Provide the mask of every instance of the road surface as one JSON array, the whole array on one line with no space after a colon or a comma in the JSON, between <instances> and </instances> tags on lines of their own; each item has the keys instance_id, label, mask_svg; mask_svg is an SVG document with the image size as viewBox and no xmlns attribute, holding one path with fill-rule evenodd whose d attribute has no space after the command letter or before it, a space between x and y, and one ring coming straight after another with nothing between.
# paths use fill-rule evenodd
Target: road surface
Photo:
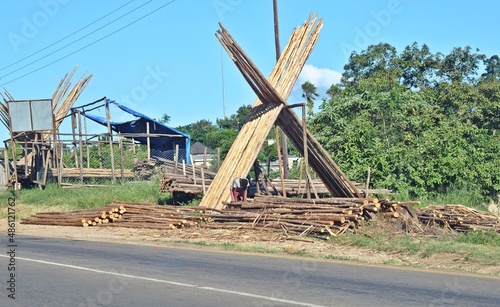
<instances>
[{"instance_id":1,"label":"road surface","mask_svg":"<svg viewBox=\"0 0 500 307\"><path fill-rule=\"evenodd\" d=\"M0 306L233 306L464 306L500 306L500 278L467 274L435 272L413 269L376 266L337 261L316 260L283 256L259 255L203 250L198 249L155 246L154 242L147 245L122 244L21 236L16 236L15 255L9 254L6 238L2 244L5 251L0 256L0 275L5 286L0 291ZM14 281L9 283L10 276L9 265L13 260L15 269ZM15 291L15 300L9 297Z\"/></svg>"}]
</instances>

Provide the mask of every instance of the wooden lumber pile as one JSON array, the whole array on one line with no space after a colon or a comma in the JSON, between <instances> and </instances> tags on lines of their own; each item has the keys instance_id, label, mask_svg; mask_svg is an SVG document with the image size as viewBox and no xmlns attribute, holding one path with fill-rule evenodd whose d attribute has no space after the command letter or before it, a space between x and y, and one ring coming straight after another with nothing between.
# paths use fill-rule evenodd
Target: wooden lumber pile
<instances>
[{"instance_id":1,"label":"wooden lumber pile","mask_svg":"<svg viewBox=\"0 0 500 307\"><path fill-rule=\"evenodd\" d=\"M93 226L110 223L122 218L126 210L123 205L110 204L103 208L79 210L66 212L44 212L36 213L32 218L20 220L22 224L43 225L68 226L82 226L84 227Z\"/></svg>"},{"instance_id":2,"label":"wooden lumber pile","mask_svg":"<svg viewBox=\"0 0 500 307\"><path fill-rule=\"evenodd\" d=\"M61 172L61 177L68 177L77 178L81 176L85 178L112 178L113 174L111 169L87 168L63 168ZM130 177L134 177L134 173L129 169L123 169L123 176L128 178ZM57 174L57 169L50 169L50 174ZM120 172L119 170L115 172L115 176L120 177Z\"/></svg>"},{"instance_id":3,"label":"wooden lumber pile","mask_svg":"<svg viewBox=\"0 0 500 307\"><path fill-rule=\"evenodd\" d=\"M488 212L481 211L461 205L431 205L424 208L415 210L419 220L425 224L437 224L445 228L452 229L459 232L480 231L494 231L500 234L500 217Z\"/></svg>"},{"instance_id":4,"label":"wooden lumber pile","mask_svg":"<svg viewBox=\"0 0 500 307\"><path fill-rule=\"evenodd\" d=\"M103 208L81 210L65 212L44 212L38 213L29 219L25 219L21 220L21 224L65 226L81 226L86 227L104 225L137 228L171 229L198 226L200 222L205 222L208 218L202 214L207 210L200 207L180 206L162 206L144 203L135 203L116 201L111 204L107 205Z\"/></svg>"},{"instance_id":5,"label":"wooden lumber pile","mask_svg":"<svg viewBox=\"0 0 500 307\"><path fill-rule=\"evenodd\" d=\"M102 208L81 210L68 212L51 212L37 213L30 219L22 219L21 224L27 224L88 227L93 226L101 226L158 229L172 229L196 227L223 229L242 229L282 231L286 234L293 233L302 236L328 237L342 234L348 231L355 231L364 227L364 223L373 219L385 223L392 222L400 228L396 231L403 230L407 233L425 233L426 225L432 223L460 232L493 230L500 234L500 218L492 214L458 205L435 206L414 210L412 206L415 202L399 202L374 198L349 198L297 199L269 196L259 196L254 201L236 202L225 202L226 208L222 210L196 206L170 206L116 201Z\"/></svg>"},{"instance_id":6,"label":"wooden lumber pile","mask_svg":"<svg viewBox=\"0 0 500 307\"><path fill-rule=\"evenodd\" d=\"M207 178L202 179L198 177L198 179L182 175L175 174L169 173L165 173L162 180L160 184L160 191L163 193L182 193L200 195L204 193L203 189L204 185L207 188L211 183L213 179Z\"/></svg>"},{"instance_id":7,"label":"wooden lumber pile","mask_svg":"<svg viewBox=\"0 0 500 307\"><path fill-rule=\"evenodd\" d=\"M117 223L109 224L106 226L113 226L133 228L167 229L173 229L191 227L196 227L207 221L207 217L203 214L206 209L204 208L193 206L180 206L158 205L143 203L135 203L115 201L113 205L119 205L124 207L126 211L123 216Z\"/></svg>"},{"instance_id":8,"label":"wooden lumber pile","mask_svg":"<svg viewBox=\"0 0 500 307\"><path fill-rule=\"evenodd\" d=\"M300 199L266 196L259 196L252 202L225 202L226 208L218 214L209 215L217 224L208 224L204 227L237 228L245 228L261 230L265 229L274 230L278 229L287 232L294 232L303 235L325 236L342 234L347 231L362 228L364 222L369 221L376 215L392 219L403 218L407 219L413 214L412 205L416 202L399 202L374 198L340 198Z\"/></svg>"}]
</instances>

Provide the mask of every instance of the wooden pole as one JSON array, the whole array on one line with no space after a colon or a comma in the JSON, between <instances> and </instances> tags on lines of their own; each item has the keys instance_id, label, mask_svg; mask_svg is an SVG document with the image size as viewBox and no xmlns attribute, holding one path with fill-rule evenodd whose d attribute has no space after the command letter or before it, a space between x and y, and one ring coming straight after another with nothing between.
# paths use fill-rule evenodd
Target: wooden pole
<instances>
[{"instance_id":1,"label":"wooden pole","mask_svg":"<svg viewBox=\"0 0 500 307\"><path fill-rule=\"evenodd\" d=\"M285 198L286 196L286 192L284 180L283 164L279 142L280 141L279 136L279 130L277 126L275 126L275 130L276 146L278 155L279 165L280 178L281 182L282 194Z\"/></svg>"},{"instance_id":2,"label":"wooden pole","mask_svg":"<svg viewBox=\"0 0 500 307\"><path fill-rule=\"evenodd\" d=\"M193 157L190 153L190 157L192 168L193 178L193 182L196 186L196 177L195 166L193 158Z\"/></svg>"},{"instance_id":3,"label":"wooden pole","mask_svg":"<svg viewBox=\"0 0 500 307\"><path fill-rule=\"evenodd\" d=\"M137 162L136 150L135 145L135 141L133 137L132 138L132 149L133 153L134 163Z\"/></svg>"},{"instance_id":4,"label":"wooden pole","mask_svg":"<svg viewBox=\"0 0 500 307\"><path fill-rule=\"evenodd\" d=\"M150 126L148 121L146 124L147 143L147 156L148 162L151 158L150 143L150 135L149 137L150 131Z\"/></svg>"},{"instance_id":5,"label":"wooden pole","mask_svg":"<svg viewBox=\"0 0 500 307\"><path fill-rule=\"evenodd\" d=\"M178 144L175 145L174 162L174 173L177 174L178 170L178 168L179 146Z\"/></svg>"},{"instance_id":6,"label":"wooden pole","mask_svg":"<svg viewBox=\"0 0 500 307\"><path fill-rule=\"evenodd\" d=\"M57 168L58 176L58 187L60 188L62 185L62 170L64 166L63 159L63 154L64 156L63 150L64 152L64 147L62 143L61 142L60 137L59 135L60 151L59 164ZM57 160L57 156L56 159L56 164L58 163Z\"/></svg>"},{"instance_id":7,"label":"wooden pole","mask_svg":"<svg viewBox=\"0 0 500 307\"><path fill-rule=\"evenodd\" d=\"M207 149L205 146L204 151L203 163L203 167L205 167L206 169L207 165Z\"/></svg>"},{"instance_id":8,"label":"wooden pole","mask_svg":"<svg viewBox=\"0 0 500 307\"><path fill-rule=\"evenodd\" d=\"M78 125L79 143L79 147L80 155L79 159L80 163L79 165L80 171L80 183L83 184L83 149L82 130L82 126L81 113L82 112L78 111Z\"/></svg>"},{"instance_id":9,"label":"wooden pole","mask_svg":"<svg viewBox=\"0 0 500 307\"><path fill-rule=\"evenodd\" d=\"M25 177L28 177L28 158L27 139L26 141L25 139L23 148L24 156L24 169Z\"/></svg>"},{"instance_id":10,"label":"wooden pole","mask_svg":"<svg viewBox=\"0 0 500 307\"><path fill-rule=\"evenodd\" d=\"M90 168L90 152L88 140L87 129L86 121L86 117L84 115L83 120L84 128L86 149L87 163L87 168Z\"/></svg>"},{"instance_id":11,"label":"wooden pole","mask_svg":"<svg viewBox=\"0 0 500 307\"><path fill-rule=\"evenodd\" d=\"M368 167L367 175L366 188L365 193L365 197L368 198L369 192L367 191L369 191L370 175L370 167Z\"/></svg>"},{"instance_id":12,"label":"wooden pole","mask_svg":"<svg viewBox=\"0 0 500 307\"><path fill-rule=\"evenodd\" d=\"M276 58L276 62L278 62L281 55L280 41L279 30L278 7L277 0L273 0L273 6L274 24L275 44ZM281 129L281 144L283 159L283 173L282 178L287 179L289 178L288 160L288 156L287 139L285 132ZM286 194L283 190L283 195L286 196Z\"/></svg>"},{"instance_id":13,"label":"wooden pole","mask_svg":"<svg viewBox=\"0 0 500 307\"><path fill-rule=\"evenodd\" d=\"M79 167L78 156L76 148L76 128L77 124L76 119L76 111L74 110L72 110L71 115L72 134L73 140L73 151L75 163L75 167L77 168Z\"/></svg>"},{"instance_id":14,"label":"wooden pole","mask_svg":"<svg viewBox=\"0 0 500 307\"><path fill-rule=\"evenodd\" d=\"M101 169L103 168L102 159L101 145L101 141L98 136L98 143L97 141L98 148L98 152L99 168Z\"/></svg>"},{"instance_id":15,"label":"wooden pole","mask_svg":"<svg viewBox=\"0 0 500 307\"><path fill-rule=\"evenodd\" d=\"M109 142L110 146L111 164L112 181L114 184L115 180L115 171L114 156L113 137L112 131L110 123L110 113L106 98L104 98L105 102L106 115L108 130Z\"/></svg>"},{"instance_id":16,"label":"wooden pole","mask_svg":"<svg viewBox=\"0 0 500 307\"><path fill-rule=\"evenodd\" d=\"M5 172L5 183L7 187L10 179L10 165L8 157L8 151L7 149L3 149L4 160Z\"/></svg>"},{"instance_id":17,"label":"wooden pole","mask_svg":"<svg viewBox=\"0 0 500 307\"><path fill-rule=\"evenodd\" d=\"M204 170L203 166L202 168L201 166L201 173L202 189L204 195L206 191L205 185Z\"/></svg>"},{"instance_id":18,"label":"wooden pole","mask_svg":"<svg viewBox=\"0 0 500 307\"><path fill-rule=\"evenodd\" d=\"M61 143L60 136L58 132L58 125L56 121L56 115L52 113L53 131L53 138L54 142L53 151L53 158L54 160L53 165L57 171L57 179L58 187L61 187L61 179L62 181L61 174L62 174L61 170L63 166L62 160L62 156L63 144ZM61 158L59 161L59 153L58 146L62 147L61 148ZM50 150L50 139L49 141L49 152ZM48 169L46 169L47 174L48 173Z\"/></svg>"},{"instance_id":19,"label":"wooden pole","mask_svg":"<svg viewBox=\"0 0 500 307\"><path fill-rule=\"evenodd\" d=\"M123 142L121 132L119 132L118 135L119 144L120 158L120 172L121 182L123 185L124 179L124 159Z\"/></svg>"},{"instance_id":20,"label":"wooden pole","mask_svg":"<svg viewBox=\"0 0 500 307\"><path fill-rule=\"evenodd\" d=\"M220 168L221 154L221 150L219 146L217 149L217 170L221 169Z\"/></svg>"},{"instance_id":21,"label":"wooden pole","mask_svg":"<svg viewBox=\"0 0 500 307\"><path fill-rule=\"evenodd\" d=\"M302 117L303 133L304 159L306 179L306 187L307 199L311 199L310 190L310 177L309 173L308 156L307 138L306 117L306 105L304 102L302 105Z\"/></svg>"},{"instance_id":22,"label":"wooden pole","mask_svg":"<svg viewBox=\"0 0 500 307\"><path fill-rule=\"evenodd\" d=\"M18 199L20 198L19 186L18 182L17 165L16 148L16 144L14 140L12 128L12 119L9 111L9 126L10 134L11 148L13 156L12 162L13 161L14 183L14 188L17 200ZM7 107L9 110L9 103L7 103Z\"/></svg>"}]
</instances>

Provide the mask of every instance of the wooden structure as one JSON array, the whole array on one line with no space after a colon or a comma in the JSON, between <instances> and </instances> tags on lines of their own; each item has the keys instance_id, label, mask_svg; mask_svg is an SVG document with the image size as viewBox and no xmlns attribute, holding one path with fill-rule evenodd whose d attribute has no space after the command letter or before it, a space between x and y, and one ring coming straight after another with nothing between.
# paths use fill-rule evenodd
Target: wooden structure
<instances>
[{"instance_id":1,"label":"wooden structure","mask_svg":"<svg viewBox=\"0 0 500 307\"><path fill-rule=\"evenodd\" d=\"M52 131L27 131L18 133L11 131L11 118L8 107L9 102L15 101L14 97L4 88L4 93L0 93L4 101L0 103L0 122L6 126L9 130L11 135L11 149L13 153L17 153L17 147L20 146L24 156L18 161L13 158L14 169L14 173L11 180L17 190L19 180L18 175L23 180L37 183L41 186L45 185L48 169L52 167L57 167L59 161L58 156L59 150L57 146L58 142L57 137L57 131L68 112L92 78L92 74L88 76L83 76L71 87L71 80L78 66L74 67L71 73L65 75L60 81L51 98L52 104L52 114L54 122Z\"/></svg>"},{"instance_id":2,"label":"wooden structure","mask_svg":"<svg viewBox=\"0 0 500 307\"><path fill-rule=\"evenodd\" d=\"M290 39L268 79L265 78L222 25L216 36L258 97L249 119L243 126L206 194L199 205L216 209L224 206L223 202L229 200L231 183L234 178L247 175L251 168L266 138L274 124L279 125L306 160L318 175L333 196L344 197L361 197L360 192L349 180L327 153L288 106L285 100L289 95L299 75L319 36L319 32L322 26L322 20L317 20L317 15L310 15L303 25L294 30Z\"/></svg>"}]
</instances>

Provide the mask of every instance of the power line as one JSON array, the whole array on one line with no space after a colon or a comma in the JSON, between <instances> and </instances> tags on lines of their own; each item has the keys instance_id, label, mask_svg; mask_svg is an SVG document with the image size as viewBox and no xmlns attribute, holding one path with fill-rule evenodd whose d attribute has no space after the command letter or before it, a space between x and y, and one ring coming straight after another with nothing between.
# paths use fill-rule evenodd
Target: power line
<instances>
[{"instance_id":1,"label":"power line","mask_svg":"<svg viewBox=\"0 0 500 307\"><path fill-rule=\"evenodd\" d=\"M47 49L64 40L85 29L103 19L124 7L136 0L132 0L127 3L121 6L109 13L97 19L91 23L81 28L66 36L47 46L23 58L19 60L4 67L0 68L0 72L6 69L35 55Z\"/></svg>"},{"instance_id":2,"label":"power line","mask_svg":"<svg viewBox=\"0 0 500 307\"><path fill-rule=\"evenodd\" d=\"M0 86L4 86L20 79L24 77L40 70L60 61L76 53L89 47L122 30L141 20L167 6L176 1L177 0L171 0L171 1L159 7L126 25L95 41L87 45L56 60L41 67L27 73L19 77L2 84Z\"/></svg>"},{"instance_id":3,"label":"power line","mask_svg":"<svg viewBox=\"0 0 500 307\"><path fill-rule=\"evenodd\" d=\"M91 35L113 23L122 18L130 14L151 2L153 1L151 0L148 1L130 11L120 16L104 25L89 33L63 46L56 50L51 53L37 59L21 67L2 76L0 76L0 80L1 79L14 73L33 64L42 60L67 47Z\"/></svg>"}]
</instances>

